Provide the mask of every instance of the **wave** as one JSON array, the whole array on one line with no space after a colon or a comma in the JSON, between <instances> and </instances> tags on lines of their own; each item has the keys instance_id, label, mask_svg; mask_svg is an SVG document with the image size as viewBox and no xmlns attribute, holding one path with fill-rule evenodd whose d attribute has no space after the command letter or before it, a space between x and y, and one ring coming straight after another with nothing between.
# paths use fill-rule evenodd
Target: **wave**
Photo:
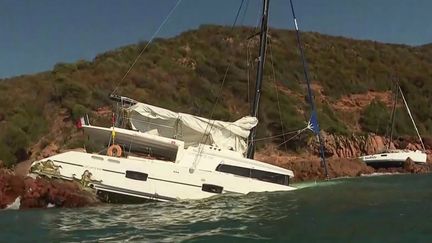
<instances>
[{"instance_id":1,"label":"wave","mask_svg":"<svg viewBox=\"0 0 432 243\"><path fill-rule=\"evenodd\" d=\"M342 180L330 179L332 180L314 181L309 181L305 182L293 183L292 186L298 189L302 189L314 187L321 187L332 186L343 183L343 181ZM345 179L347 178L342 178Z\"/></svg>"}]
</instances>

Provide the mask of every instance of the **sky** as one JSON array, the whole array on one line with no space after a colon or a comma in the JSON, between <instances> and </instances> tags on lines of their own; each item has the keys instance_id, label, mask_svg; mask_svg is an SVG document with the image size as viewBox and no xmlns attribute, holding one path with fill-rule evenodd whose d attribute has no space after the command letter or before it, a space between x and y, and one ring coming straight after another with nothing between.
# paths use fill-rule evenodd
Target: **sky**
<instances>
[{"instance_id":1,"label":"sky","mask_svg":"<svg viewBox=\"0 0 432 243\"><path fill-rule=\"evenodd\" d=\"M92 60L96 55L118 47L150 39L178 0L36 0L0 0L0 78L3 78L49 70L58 62L74 62L81 59ZM432 0L294 0L299 27L303 31L311 31L359 39L375 40L380 42L416 45L432 43ZM169 37L177 35L186 30L198 28L201 24L212 24L231 25L242 0L182 0L156 37ZM294 29L288 0L270 0L270 26L278 28ZM262 3L258 0L244 0L248 7L245 15L240 16L239 23L255 27Z\"/></svg>"}]
</instances>

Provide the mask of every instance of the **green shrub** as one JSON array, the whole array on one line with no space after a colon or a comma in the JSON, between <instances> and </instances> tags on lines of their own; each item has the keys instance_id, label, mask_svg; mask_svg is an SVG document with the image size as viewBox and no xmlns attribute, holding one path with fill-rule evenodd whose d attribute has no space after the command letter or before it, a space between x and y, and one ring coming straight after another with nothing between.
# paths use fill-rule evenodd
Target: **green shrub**
<instances>
[{"instance_id":1,"label":"green shrub","mask_svg":"<svg viewBox=\"0 0 432 243\"><path fill-rule=\"evenodd\" d=\"M69 73L73 72L77 69L77 65L73 63L56 63L53 69L53 73L57 74L62 73Z\"/></svg>"},{"instance_id":2,"label":"green shrub","mask_svg":"<svg viewBox=\"0 0 432 243\"><path fill-rule=\"evenodd\" d=\"M361 114L360 123L363 129L369 132L373 132L377 134L384 135L388 129L389 124L390 120L390 114L385 104L379 101L375 100L365 108Z\"/></svg>"},{"instance_id":3,"label":"green shrub","mask_svg":"<svg viewBox=\"0 0 432 243\"><path fill-rule=\"evenodd\" d=\"M2 142L0 145L0 160L3 160L9 167L19 161L27 158L27 150L30 143L29 136L20 128L12 124L7 124L6 126L2 126L0 137Z\"/></svg>"},{"instance_id":4,"label":"green shrub","mask_svg":"<svg viewBox=\"0 0 432 243\"><path fill-rule=\"evenodd\" d=\"M78 120L79 118L84 116L84 115L89 113L90 111L89 109L80 104L74 104L72 110L72 117L74 120Z\"/></svg>"},{"instance_id":5,"label":"green shrub","mask_svg":"<svg viewBox=\"0 0 432 243\"><path fill-rule=\"evenodd\" d=\"M320 125L321 129L327 132L335 134L344 135L348 135L349 133L347 128L345 124L342 123L337 114L334 110L332 110L328 104L325 104L318 108L318 118Z\"/></svg>"},{"instance_id":6,"label":"green shrub","mask_svg":"<svg viewBox=\"0 0 432 243\"><path fill-rule=\"evenodd\" d=\"M14 154L10 152L12 151L11 150L4 142L0 143L0 161L1 159L4 163L6 167L11 167L15 164L17 160ZM3 141L6 138L2 138Z\"/></svg>"}]
</instances>

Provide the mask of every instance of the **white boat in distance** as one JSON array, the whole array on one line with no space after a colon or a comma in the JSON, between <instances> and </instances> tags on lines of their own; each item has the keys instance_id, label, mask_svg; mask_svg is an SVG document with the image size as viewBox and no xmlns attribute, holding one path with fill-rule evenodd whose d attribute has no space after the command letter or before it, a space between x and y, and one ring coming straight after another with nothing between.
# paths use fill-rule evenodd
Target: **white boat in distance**
<instances>
[{"instance_id":1,"label":"white boat in distance","mask_svg":"<svg viewBox=\"0 0 432 243\"><path fill-rule=\"evenodd\" d=\"M400 94L404 103L405 107L414 127L418 137L423 150L414 150L416 151L405 149L389 149L388 147L383 151L379 153L358 157L363 161L369 166L376 168L382 168L399 167L403 166L404 162L409 159L418 164L425 164L427 161L427 155L425 152L425 147L414 120L405 98L401 88L397 82L395 84L396 89L391 121L390 144L392 140L392 136L395 114L398 94Z\"/></svg>"},{"instance_id":2,"label":"white boat in distance","mask_svg":"<svg viewBox=\"0 0 432 243\"><path fill-rule=\"evenodd\" d=\"M382 168L399 167L403 166L403 164L408 158L414 162L419 164L426 163L427 159L427 154L422 151L418 150L414 151L410 150L400 150L394 149L396 150L387 150L377 154L361 156L360 159L364 161L368 165L375 168Z\"/></svg>"}]
</instances>

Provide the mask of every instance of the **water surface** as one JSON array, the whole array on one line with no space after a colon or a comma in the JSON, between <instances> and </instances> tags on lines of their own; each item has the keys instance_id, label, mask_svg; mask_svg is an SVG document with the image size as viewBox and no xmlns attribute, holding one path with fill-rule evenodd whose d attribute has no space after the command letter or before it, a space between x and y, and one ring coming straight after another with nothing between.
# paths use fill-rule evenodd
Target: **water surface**
<instances>
[{"instance_id":1,"label":"water surface","mask_svg":"<svg viewBox=\"0 0 432 243\"><path fill-rule=\"evenodd\" d=\"M21 241L35 242L50 241L79 242L106 241L191 241L220 242L224 241L239 242L264 241L321 242L432 242L432 174L430 175L399 175L335 180L318 183L304 183L297 185L303 189L290 192L266 193L254 193L247 195L238 195L218 196L204 200L163 203L151 203L139 205L107 205L79 209L15 210L4 210L0 212L0 241L14 242Z\"/></svg>"}]
</instances>

